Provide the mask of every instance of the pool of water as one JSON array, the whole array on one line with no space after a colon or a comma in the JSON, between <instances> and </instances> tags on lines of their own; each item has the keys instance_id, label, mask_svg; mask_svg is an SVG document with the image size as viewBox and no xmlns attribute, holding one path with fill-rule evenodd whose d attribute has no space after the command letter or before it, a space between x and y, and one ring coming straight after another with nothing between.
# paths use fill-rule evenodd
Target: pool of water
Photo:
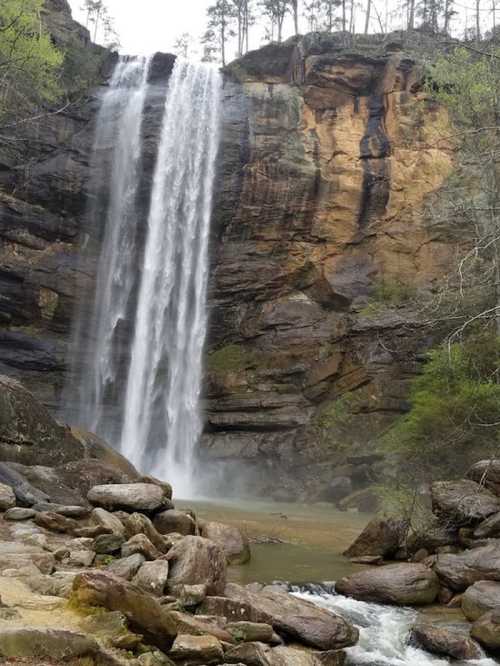
<instances>
[{"instance_id":1,"label":"pool of water","mask_svg":"<svg viewBox=\"0 0 500 666\"><path fill-rule=\"evenodd\" d=\"M307 504L288 504L253 500L249 501L239 500L221 501L208 500L204 501L177 501L177 507L184 509L191 508L202 519L219 521L239 527L251 540L252 560L246 565L229 567L229 580L242 583L258 581L264 583L281 580L297 583L316 581L334 580L360 569L359 565L353 564L341 555L370 520L372 515L339 511L327 503Z\"/></svg>"}]
</instances>

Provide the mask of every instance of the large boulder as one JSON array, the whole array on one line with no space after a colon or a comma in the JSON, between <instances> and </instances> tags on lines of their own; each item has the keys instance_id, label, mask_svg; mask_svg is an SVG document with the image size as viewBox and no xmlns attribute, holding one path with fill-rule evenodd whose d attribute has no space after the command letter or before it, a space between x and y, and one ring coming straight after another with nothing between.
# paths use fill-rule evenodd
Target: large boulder
<instances>
[{"instance_id":1,"label":"large boulder","mask_svg":"<svg viewBox=\"0 0 500 666\"><path fill-rule=\"evenodd\" d=\"M139 569L132 582L144 591L157 596L163 596L167 582L169 570L169 565L168 561L159 559L160 560L145 562Z\"/></svg>"},{"instance_id":2,"label":"large boulder","mask_svg":"<svg viewBox=\"0 0 500 666\"><path fill-rule=\"evenodd\" d=\"M442 581L451 589L460 592L477 582L483 580L500 581L500 544L494 542L493 544L465 551L458 554L438 554L434 570Z\"/></svg>"},{"instance_id":3,"label":"large boulder","mask_svg":"<svg viewBox=\"0 0 500 666\"><path fill-rule=\"evenodd\" d=\"M468 471L466 475L468 478L484 485L496 495L500 497L500 458L495 459L488 459L479 461L472 466Z\"/></svg>"},{"instance_id":4,"label":"large boulder","mask_svg":"<svg viewBox=\"0 0 500 666\"><path fill-rule=\"evenodd\" d=\"M168 649L177 635L177 625L171 613L165 608L152 596L143 592L140 588L109 572L90 570L76 576L73 585L73 597L76 603L85 606L100 606L112 611L120 611L127 617L132 628L145 636L148 641L162 649Z\"/></svg>"},{"instance_id":5,"label":"large boulder","mask_svg":"<svg viewBox=\"0 0 500 666\"><path fill-rule=\"evenodd\" d=\"M452 525L474 525L500 511L500 499L490 491L474 481L465 479L454 481L442 481L434 482L431 487L432 508L434 513L442 519L446 520Z\"/></svg>"},{"instance_id":6,"label":"large boulder","mask_svg":"<svg viewBox=\"0 0 500 666\"><path fill-rule=\"evenodd\" d=\"M155 528L160 534L165 535L172 533L176 533L184 535L194 535L196 531L196 525L194 519L189 515L184 512L173 509L160 512L156 515L153 522Z\"/></svg>"},{"instance_id":7,"label":"large boulder","mask_svg":"<svg viewBox=\"0 0 500 666\"><path fill-rule=\"evenodd\" d=\"M469 626L464 623L457 625L445 625L426 622L425 623L416 625L412 630L410 639L412 643L431 653L441 656L450 657L457 660L473 660L481 658L482 652L477 643L469 637Z\"/></svg>"},{"instance_id":8,"label":"large boulder","mask_svg":"<svg viewBox=\"0 0 500 666\"><path fill-rule=\"evenodd\" d=\"M479 581L468 587L461 597L461 608L466 618L470 621L474 621L478 619L487 612L496 608L500 608L500 582L483 581Z\"/></svg>"},{"instance_id":9,"label":"large boulder","mask_svg":"<svg viewBox=\"0 0 500 666\"><path fill-rule=\"evenodd\" d=\"M186 536L171 548L166 557L170 564L170 571L168 583L168 588L173 592L182 585L206 584L207 588L207 593L215 595L223 593L226 583L226 557L221 547L206 538L195 536Z\"/></svg>"},{"instance_id":10,"label":"large boulder","mask_svg":"<svg viewBox=\"0 0 500 666\"><path fill-rule=\"evenodd\" d=\"M261 592L253 592L248 589L236 584L231 583L226 586L225 596L234 602L246 605L251 611L250 621L270 624L281 635L287 638L297 640L305 645L321 650L335 650L354 645L358 639L358 630L342 618L331 612L320 608L309 602L295 597L283 591L277 590L273 587L265 587Z\"/></svg>"},{"instance_id":11,"label":"large boulder","mask_svg":"<svg viewBox=\"0 0 500 666\"><path fill-rule=\"evenodd\" d=\"M434 603L439 591L439 580L434 572L421 564L407 563L402 563L367 569L360 572L355 573L338 581L336 585L336 591L341 594L361 600L382 603L401 605L420 605Z\"/></svg>"},{"instance_id":12,"label":"large boulder","mask_svg":"<svg viewBox=\"0 0 500 666\"><path fill-rule=\"evenodd\" d=\"M137 511L154 513L169 505L170 501L161 486L149 483L127 483L123 484L110 484L94 486L88 493L87 498L94 505L102 507L109 510L123 510L133 512Z\"/></svg>"},{"instance_id":13,"label":"large boulder","mask_svg":"<svg viewBox=\"0 0 500 666\"><path fill-rule=\"evenodd\" d=\"M500 653L500 609L495 609L483 615L477 620L474 623L471 630L471 636L488 650L496 653Z\"/></svg>"},{"instance_id":14,"label":"large boulder","mask_svg":"<svg viewBox=\"0 0 500 666\"><path fill-rule=\"evenodd\" d=\"M478 539L491 538L496 538L500 537L500 512L492 515L488 518L481 522L474 530L473 534L474 538Z\"/></svg>"},{"instance_id":15,"label":"large boulder","mask_svg":"<svg viewBox=\"0 0 500 666\"><path fill-rule=\"evenodd\" d=\"M59 424L22 384L15 380L0 374L0 460L5 461L19 462L27 465L43 465L56 466L85 457L85 448L72 434L69 428Z\"/></svg>"},{"instance_id":16,"label":"large boulder","mask_svg":"<svg viewBox=\"0 0 500 666\"><path fill-rule=\"evenodd\" d=\"M408 524L406 521L389 518L373 518L368 524L361 533L351 545L344 553L345 556L351 558L360 557L368 555L379 555L383 557L388 557L394 554L401 546L408 530Z\"/></svg>"},{"instance_id":17,"label":"large boulder","mask_svg":"<svg viewBox=\"0 0 500 666\"><path fill-rule=\"evenodd\" d=\"M112 469L123 474L129 481L138 481L141 477L133 465L122 455L115 449L109 445L103 440L93 433L73 427L71 427L71 433L85 448L85 458L88 459L98 461L104 466Z\"/></svg>"},{"instance_id":18,"label":"large boulder","mask_svg":"<svg viewBox=\"0 0 500 666\"><path fill-rule=\"evenodd\" d=\"M247 537L236 527L217 522L209 521L205 521L200 524L201 536L211 540L220 546L225 553L228 564L243 564L249 561L251 556L249 543Z\"/></svg>"},{"instance_id":19,"label":"large boulder","mask_svg":"<svg viewBox=\"0 0 500 666\"><path fill-rule=\"evenodd\" d=\"M85 498L87 498L88 493L93 487L101 485L130 483L135 481L135 475L124 472L121 466L117 468L110 465L109 462L93 459L84 459L67 463L58 467L55 471L57 475L65 485L71 487Z\"/></svg>"}]
</instances>

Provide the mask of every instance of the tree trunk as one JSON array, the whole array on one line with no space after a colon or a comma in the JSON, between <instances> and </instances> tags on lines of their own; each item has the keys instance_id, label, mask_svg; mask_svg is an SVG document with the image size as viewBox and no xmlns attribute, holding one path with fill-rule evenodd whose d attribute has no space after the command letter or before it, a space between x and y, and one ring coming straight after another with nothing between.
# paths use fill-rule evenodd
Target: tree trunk
<instances>
[{"instance_id":1,"label":"tree trunk","mask_svg":"<svg viewBox=\"0 0 500 666\"><path fill-rule=\"evenodd\" d=\"M364 34L367 35L369 30L370 17L371 11L371 6L372 0L367 0L367 4L365 20Z\"/></svg>"},{"instance_id":2,"label":"tree trunk","mask_svg":"<svg viewBox=\"0 0 500 666\"><path fill-rule=\"evenodd\" d=\"M481 38L480 21L480 0L476 0L476 42L479 42Z\"/></svg>"},{"instance_id":3,"label":"tree trunk","mask_svg":"<svg viewBox=\"0 0 500 666\"><path fill-rule=\"evenodd\" d=\"M293 15L294 27L295 35L299 35L299 25L298 20L299 22L298 11L298 0L292 0L292 7Z\"/></svg>"},{"instance_id":4,"label":"tree trunk","mask_svg":"<svg viewBox=\"0 0 500 666\"><path fill-rule=\"evenodd\" d=\"M346 9L346 0L342 0L342 29L345 34L347 28Z\"/></svg>"},{"instance_id":5,"label":"tree trunk","mask_svg":"<svg viewBox=\"0 0 500 666\"><path fill-rule=\"evenodd\" d=\"M408 32L412 32L414 29L415 6L415 0L409 0L409 6L408 27Z\"/></svg>"}]
</instances>

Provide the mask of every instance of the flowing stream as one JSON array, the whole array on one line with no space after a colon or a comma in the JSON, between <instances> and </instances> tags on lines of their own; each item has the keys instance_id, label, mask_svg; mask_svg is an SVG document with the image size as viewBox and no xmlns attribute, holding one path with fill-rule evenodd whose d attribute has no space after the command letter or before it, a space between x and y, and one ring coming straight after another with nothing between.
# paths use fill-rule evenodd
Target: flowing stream
<instances>
[{"instance_id":1,"label":"flowing stream","mask_svg":"<svg viewBox=\"0 0 500 666\"><path fill-rule=\"evenodd\" d=\"M206 302L208 267L208 245L216 155L218 151L221 78L217 69L176 60L168 85L148 210L138 204L143 146L141 131L148 92L148 59L119 60L103 101L98 118L93 160L96 174L92 187L96 204L90 215L105 224L89 338L88 360L80 384L79 423L109 439L142 471L175 480L177 495L190 497L195 490L195 448L203 426L198 406L202 374L202 353L207 325ZM104 204L100 189L110 192Z\"/></svg>"},{"instance_id":2,"label":"flowing stream","mask_svg":"<svg viewBox=\"0 0 500 666\"><path fill-rule=\"evenodd\" d=\"M357 645L346 650L348 657L347 662L348 666L445 666L450 664L450 660L432 655L410 644L408 638L411 627L416 621L418 613L412 609L378 605L354 600L334 593L333 585L326 585L291 587L291 591L299 597L311 601L317 605L332 611L351 621L360 630L360 637ZM495 666L498 662L485 656L481 660L453 661L456 666Z\"/></svg>"}]
</instances>

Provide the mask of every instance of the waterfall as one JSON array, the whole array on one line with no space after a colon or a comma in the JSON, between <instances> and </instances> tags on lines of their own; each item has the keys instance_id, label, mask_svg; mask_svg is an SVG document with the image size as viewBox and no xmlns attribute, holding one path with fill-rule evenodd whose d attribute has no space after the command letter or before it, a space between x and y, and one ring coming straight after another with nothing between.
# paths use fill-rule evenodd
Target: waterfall
<instances>
[{"instance_id":1,"label":"waterfall","mask_svg":"<svg viewBox=\"0 0 500 666\"><path fill-rule=\"evenodd\" d=\"M151 189L145 241L138 250L136 200L141 159L141 122L147 86L148 63L143 60L120 62L102 104L96 135L96 150L109 143L110 126L118 124L110 173L110 197L107 210L105 236L101 254L92 322L94 346L83 384L83 398L79 421L107 437L142 471L173 480L180 495L192 496L196 445L202 430L199 400L202 375L202 355L207 325L206 304L208 269L208 245L216 155L218 149L221 78L216 69L177 60L170 77L164 107L161 133ZM118 432L109 422L109 410L103 409L108 397L115 405L119 423ZM124 337L116 332L125 317L133 333ZM117 381L118 371L123 375L125 365L123 382ZM124 384L121 395L117 387Z\"/></svg>"},{"instance_id":2,"label":"waterfall","mask_svg":"<svg viewBox=\"0 0 500 666\"><path fill-rule=\"evenodd\" d=\"M79 392L79 421L92 431L113 439L113 425L105 411L105 402L115 395L120 370L119 327L127 316L136 268L136 227L137 219L136 200L141 159L141 132L143 112L146 97L149 60L145 58L119 60L101 104L97 120L91 169L93 175L90 187L92 198L89 214L91 224L102 239L102 246L98 268L94 302L87 333L87 358Z\"/></svg>"}]
</instances>

